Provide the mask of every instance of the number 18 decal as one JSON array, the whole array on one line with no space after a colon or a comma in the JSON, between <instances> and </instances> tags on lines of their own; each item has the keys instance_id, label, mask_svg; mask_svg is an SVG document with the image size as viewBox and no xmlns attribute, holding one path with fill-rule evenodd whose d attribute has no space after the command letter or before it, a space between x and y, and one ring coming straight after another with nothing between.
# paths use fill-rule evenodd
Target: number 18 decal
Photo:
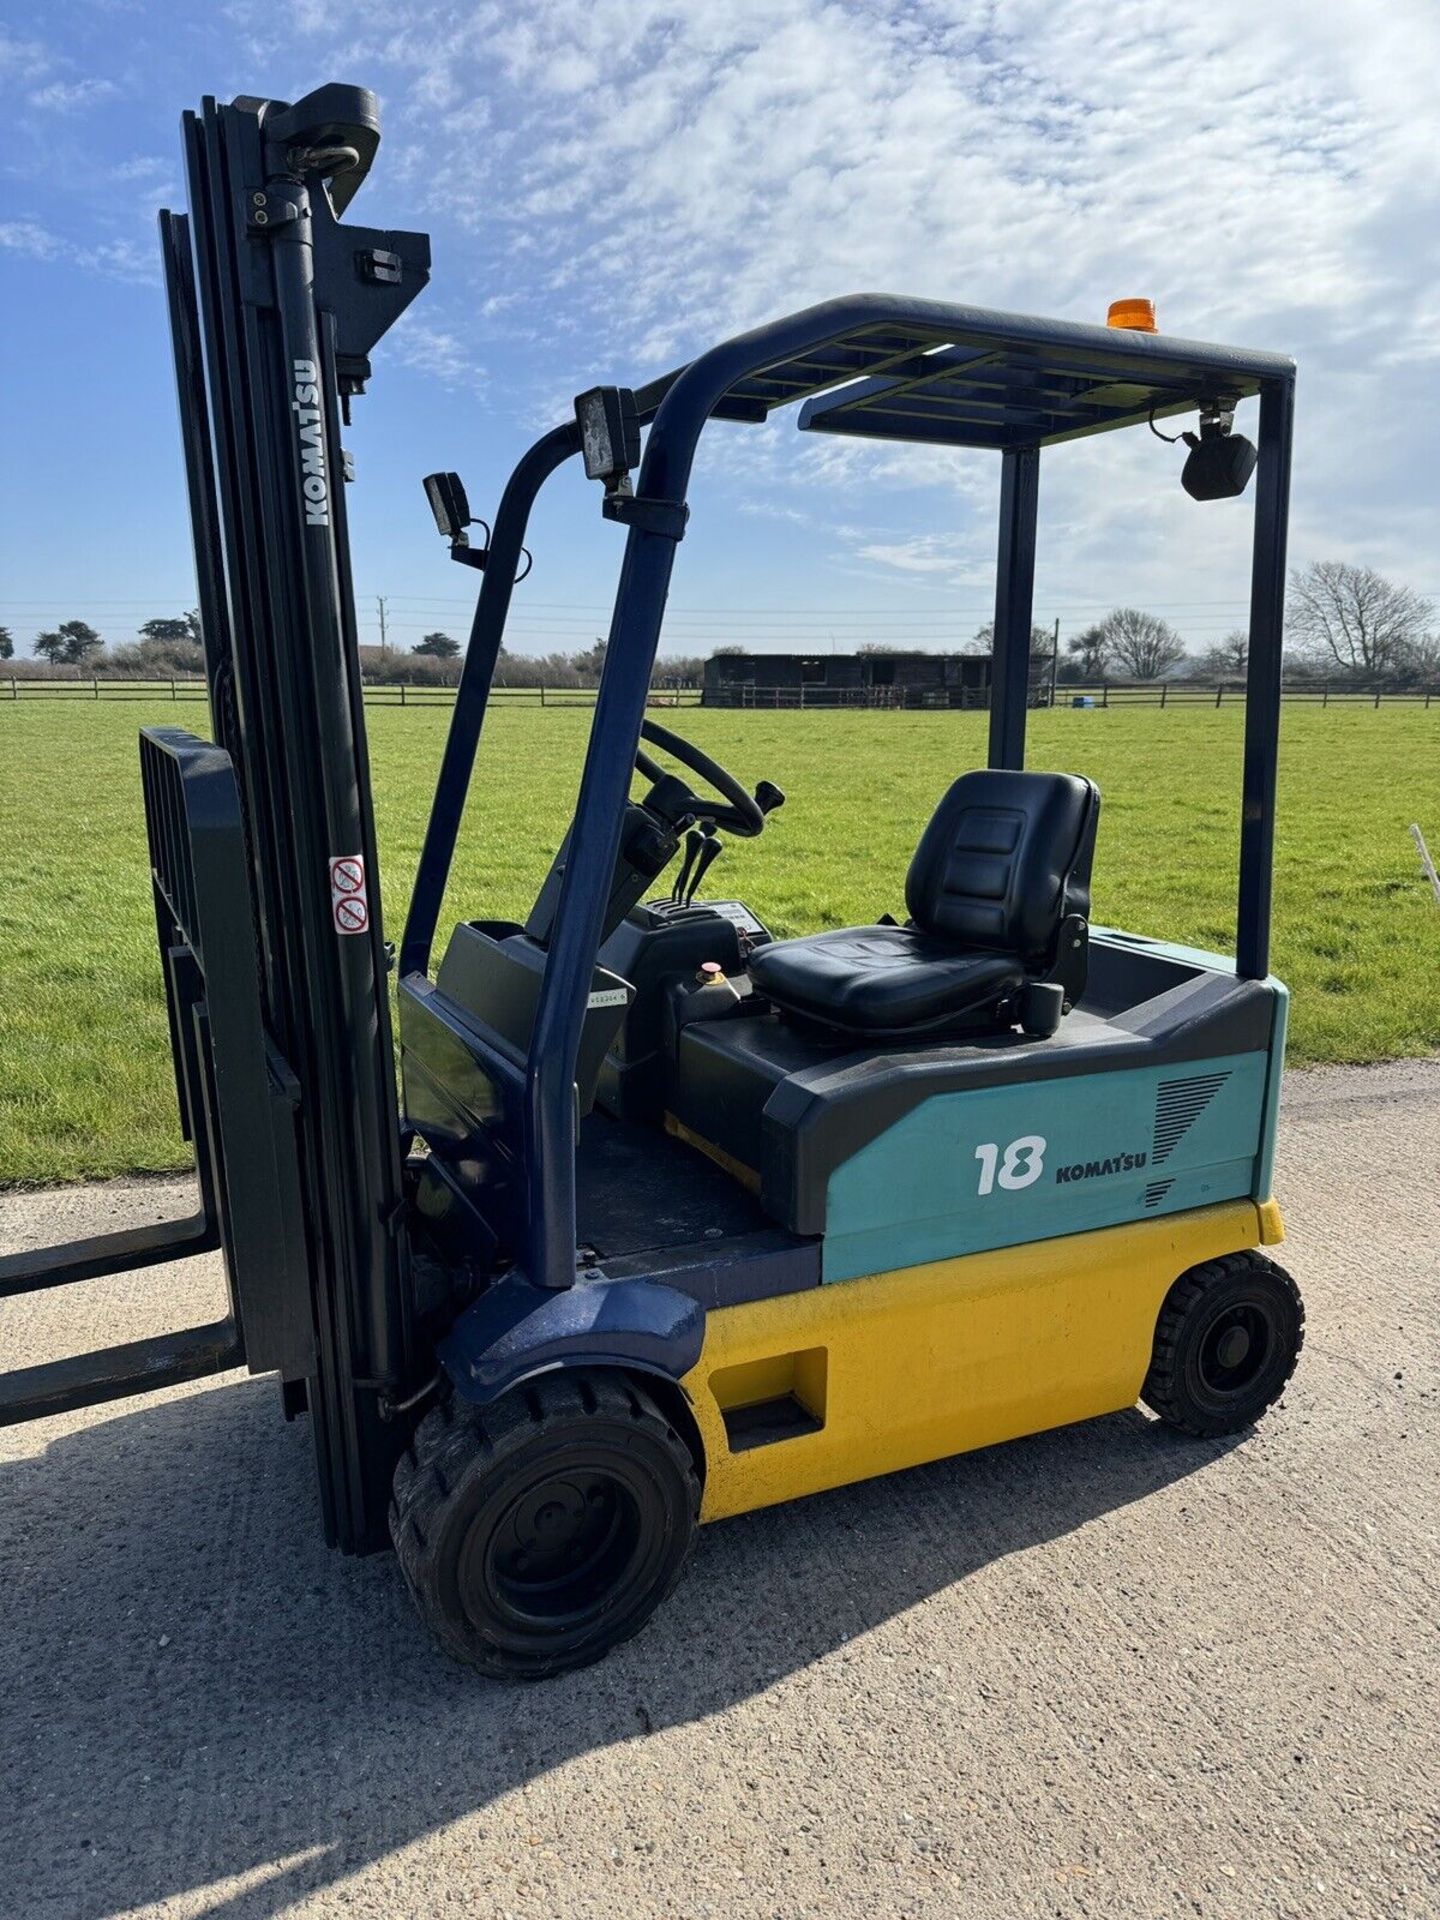
<instances>
[{"instance_id":1,"label":"number 18 decal","mask_svg":"<svg viewBox=\"0 0 1440 1920\"><path fill-rule=\"evenodd\" d=\"M1032 1134L1017 1138L1004 1148L1003 1155L998 1143L985 1143L975 1148L975 1158L981 1162L978 1189L979 1196L989 1195L997 1183L1003 1189L1016 1190L1028 1187L1038 1180L1043 1172L1046 1141L1044 1137Z\"/></svg>"}]
</instances>

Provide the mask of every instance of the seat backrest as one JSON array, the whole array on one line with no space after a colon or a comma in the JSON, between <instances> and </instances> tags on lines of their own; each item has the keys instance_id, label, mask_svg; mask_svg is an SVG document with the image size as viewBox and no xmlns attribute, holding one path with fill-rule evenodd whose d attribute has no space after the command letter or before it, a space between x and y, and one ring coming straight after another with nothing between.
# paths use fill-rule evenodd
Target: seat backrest
<instances>
[{"instance_id":1,"label":"seat backrest","mask_svg":"<svg viewBox=\"0 0 1440 1920\"><path fill-rule=\"evenodd\" d=\"M1089 914L1089 887L1100 798L1098 788L1086 778L1064 774L985 769L960 776L943 796L918 846L907 876L906 903L915 925L960 947L1012 955L1032 965L1052 959L1059 926L1066 914Z\"/></svg>"}]
</instances>

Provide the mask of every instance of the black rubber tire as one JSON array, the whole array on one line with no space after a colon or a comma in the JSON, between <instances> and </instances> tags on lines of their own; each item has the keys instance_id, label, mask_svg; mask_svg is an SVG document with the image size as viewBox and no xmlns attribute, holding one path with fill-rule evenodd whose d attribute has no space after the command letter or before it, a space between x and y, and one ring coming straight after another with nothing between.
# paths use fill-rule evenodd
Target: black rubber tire
<instances>
[{"instance_id":1,"label":"black rubber tire","mask_svg":"<svg viewBox=\"0 0 1440 1920\"><path fill-rule=\"evenodd\" d=\"M546 1678L587 1665L638 1631L674 1587L695 1534L701 1487L691 1452L649 1395L619 1374L581 1370L549 1374L480 1410L451 1399L425 1416L396 1467L389 1530L419 1614L452 1657L488 1675L509 1680Z\"/></svg>"},{"instance_id":2,"label":"black rubber tire","mask_svg":"<svg viewBox=\"0 0 1440 1920\"><path fill-rule=\"evenodd\" d=\"M1294 1371L1303 1344L1305 1316L1300 1293L1290 1275L1257 1252L1225 1256L1192 1269L1175 1281L1158 1316L1152 1362L1140 1394L1144 1403L1166 1423L1198 1438L1235 1433L1254 1424L1281 1396Z\"/></svg>"}]
</instances>

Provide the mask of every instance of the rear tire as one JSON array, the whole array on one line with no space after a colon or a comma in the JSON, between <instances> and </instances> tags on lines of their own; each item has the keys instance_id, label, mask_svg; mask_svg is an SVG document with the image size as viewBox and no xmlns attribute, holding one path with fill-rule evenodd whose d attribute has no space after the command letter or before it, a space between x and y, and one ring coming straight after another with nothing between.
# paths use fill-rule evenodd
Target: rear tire
<instances>
[{"instance_id":1,"label":"rear tire","mask_svg":"<svg viewBox=\"0 0 1440 1920\"><path fill-rule=\"evenodd\" d=\"M442 1647L456 1659L498 1679L538 1679L583 1667L638 1631L675 1585L695 1532L701 1488L690 1451L648 1394L617 1373L575 1371L548 1375L480 1410L450 1400L424 1417L396 1470L389 1528L418 1611Z\"/></svg>"},{"instance_id":2,"label":"rear tire","mask_svg":"<svg viewBox=\"0 0 1440 1920\"><path fill-rule=\"evenodd\" d=\"M1239 1431L1255 1423L1281 1396L1293 1372L1303 1344L1305 1316L1300 1294L1291 1276L1258 1253L1246 1252L1208 1262L1181 1276L1171 1289L1158 1317L1151 1366L1141 1391L1142 1401L1166 1423L1196 1437L1213 1437Z\"/></svg>"}]
</instances>

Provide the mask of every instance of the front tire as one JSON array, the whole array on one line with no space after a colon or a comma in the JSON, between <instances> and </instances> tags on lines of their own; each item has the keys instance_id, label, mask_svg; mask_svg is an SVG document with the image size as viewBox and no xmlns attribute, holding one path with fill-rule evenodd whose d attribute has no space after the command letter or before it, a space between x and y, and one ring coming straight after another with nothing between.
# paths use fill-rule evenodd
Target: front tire
<instances>
[{"instance_id":1,"label":"front tire","mask_svg":"<svg viewBox=\"0 0 1440 1920\"><path fill-rule=\"evenodd\" d=\"M1260 1254L1249 1251L1208 1262L1181 1276L1170 1290L1158 1318L1151 1366L1141 1391L1142 1401L1166 1423L1199 1438L1235 1433L1253 1424L1280 1398L1294 1370L1303 1344L1305 1316L1300 1294L1291 1276Z\"/></svg>"},{"instance_id":2,"label":"front tire","mask_svg":"<svg viewBox=\"0 0 1440 1920\"><path fill-rule=\"evenodd\" d=\"M647 1393L615 1373L577 1371L547 1375L481 1410L451 1401L425 1416L397 1467L389 1527L416 1606L442 1647L458 1660L498 1679L539 1679L585 1666L639 1630L677 1581L696 1526L701 1488L690 1451Z\"/></svg>"}]
</instances>

